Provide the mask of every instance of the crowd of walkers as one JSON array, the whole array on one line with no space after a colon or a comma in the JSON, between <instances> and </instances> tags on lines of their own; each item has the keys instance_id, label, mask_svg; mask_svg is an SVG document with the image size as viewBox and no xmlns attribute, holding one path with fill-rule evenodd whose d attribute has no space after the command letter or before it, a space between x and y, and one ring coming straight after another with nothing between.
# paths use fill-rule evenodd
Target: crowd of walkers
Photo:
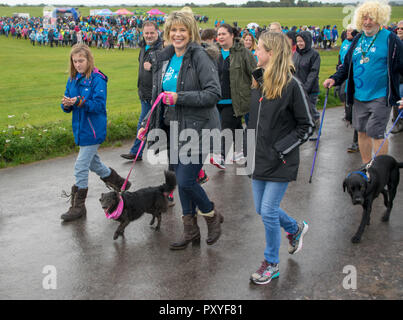
<instances>
[{"instance_id":1,"label":"crowd of walkers","mask_svg":"<svg viewBox=\"0 0 403 320\"><path fill-rule=\"evenodd\" d=\"M246 160L256 212L262 220L265 232L265 248L261 265L249 278L254 284L266 284L280 275L279 254L282 228L286 231L289 254L297 254L302 248L303 238L309 228L305 220L297 221L280 207L289 183L297 179L299 164L299 147L311 138L320 123L320 113L316 108L320 86L319 81L320 57L315 47L329 48L337 42L338 33L326 27L321 31L314 27L287 28L274 21L266 30L255 26L243 29L222 22L216 22L216 28L200 30L190 9L171 12L165 21L163 33L156 21L145 21L140 45L138 86L141 108L137 137L129 153L121 155L125 159L142 161L142 141L148 140L148 151L168 150L168 169L175 172L182 214L183 234L169 245L171 250L182 250L200 242L201 234L197 217L203 218L207 225L206 245L214 245L221 237L223 220L230 213L207 195L202 185L208 178L202 166L208 162L224 171L227 164ZM390 20L391 7L383 2L372 0L358 5L355 14L355 30L351 25L343 32L338 64L335 71L322 85L326 88L339 86L340 96L345 95L345 120L351 123L356 131L353 141L357 147L347 149L360 152L362 163L357 165L369 165L373 154L388 154L388 143L383 143L390 114L397 118L403 93L403 20L395 26L386 27ZM71 207L61 218L65 221L74 221L86 214L85 202L88 190L88 172L93 171L107 184L120 191L125 180L101 162L97 150L106 137L106 108L107 76L95 67L91 50L84 44L73 45L70 57L70 74L61 106L63 112L72 113L74 138L80 149L75 168L76 183L72 187ZM213 129L231 131L232 139L223 139L219 149L213 144L206 149L203 144ZM235 138L239 129L246 136L252 131L255 138L253 146L246 138L240 149ZM195 131L199 139L180 139L169 135L180 134L188 129ZM168 138L163 145L150 138L154 130L165 133ZM403 131L403 123L397 123L394 133ZM173 192L166 197L173 203Z\"/></svg>"},{"instance_id":2,"label":"crowd of walkers","mask_svg":"<svg viewBox=\"0 0 403 320\"><path fill-rule=\"evenodd\" d=\"M83 43L91 47L111 49L118 48L124 50L125 47L134 48L138 48L143 37L143 26L145 21L154 21L159 27L165 23L166 16L152 16L144 15L136 16L80 16L77 20L72 16L58 16L55 28L47 28L42 17L25 18L21 17L0 17L0 35L20 39L30 40L33 46L72 46L76 44ZM194 15L199 22L205 23L209 20L207 16Z\"/></svg>"},{"instance_id":3,"label":"crowd of walkers","mask_svg":"<svg viewBox=\"0 0 403 320\"><path fill-rule=\"evenodd\" d=\"M72 46L78 43L83 43L89 46L95 46L98 48L113 48L117 45L121 50L125 47L138 48L143 35L143 25L145 21L153 21L158 25L163 25L165 21L165 17L153 16L110 16L82 16L77 19L73 17L63 16L58 16L55 28L47 28L42 17L23 18L21 17L0 17L0 35L13 38L30 40L32 45L47 46Z\"/></svg>"}]
</instances>

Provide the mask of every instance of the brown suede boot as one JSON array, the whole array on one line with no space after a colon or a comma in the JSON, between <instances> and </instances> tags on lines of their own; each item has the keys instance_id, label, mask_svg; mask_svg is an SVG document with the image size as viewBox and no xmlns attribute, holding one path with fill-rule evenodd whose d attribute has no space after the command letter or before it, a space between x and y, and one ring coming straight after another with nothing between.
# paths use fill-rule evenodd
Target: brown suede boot
<instances>
[{"instance_id":1,"label":"brown suede boot","mask_svg":"<svg viewBox=\"0 0 403 320\"><path fill-rule=\"evenodd\" d=\"M199 209L198 214L202 216L203 216L206 221L208 230L208 237L206 240L207 245L211 245L215 243L219 238L221 235L221 223L223 223L224 219L222 215L214 208L214 203L213 205L213 209L212 211L207 213L202 213Z\"/></svg>"},{"instance_id":2,"label":"brown suede boot","mask_svg":"<svg viewBox=\"0 0 403 320\"><path fill-rule=\"evenodd\" d=\"M61 197L66 198L70 198L70 202L71 206L70 207L66 213L68 213L71 209L72 211L72 207L74 207L74 201L76 192L77 194L78 188L76 185L73 185L71 188L71 193L69 194L65 193L67 192L63 190L62 193Z\"/></svg>"},{"instance_id":3,"label":"brown suede boot","mask_svg":"<svg viewBox=\"0 0 403 320\"><path fill-rule=\"evenodd\" d=\"M173 250L180 250L185 249L190 242L194 245L200 244L200 230L197 224L197 215L183 215L182 218L184 226L184 233L179 241L170 244L170 249Z\"/></svg>"},{"instance_id":4,"label":"brown suede boot","mask_svg":"<svg viewBox=\"0 0 403 320\"><path fill-rule=\"evenodd\" d=\"M111 172L111 173L108 177L104 178L101 178L102 182L103 180L107 186L112 188L113 189L118 192L120 192L123 185L125 181L125 179L118 175L116 171L112 168L110 168ZM128 180L125 190L127 190L130 188L131 184Z\"/></svg>"},{"instance_id":5,"label":"brown suede boot","mask_svg":"<svg viewBox=\"0 0 403 320\"><path fill-rule=\"evenodd\" d=\"M89 188L83 189L79 189L75 186L73 186L72 189L72 194L71 205L72 205L69 209L65 214L61 215L61 219L65 221L65 222L69 222L80 218L86 214L85 200L87 195L88 189ZM74 189L74 196L73 193L73 187Z\"/></svg>"}]
</instances>

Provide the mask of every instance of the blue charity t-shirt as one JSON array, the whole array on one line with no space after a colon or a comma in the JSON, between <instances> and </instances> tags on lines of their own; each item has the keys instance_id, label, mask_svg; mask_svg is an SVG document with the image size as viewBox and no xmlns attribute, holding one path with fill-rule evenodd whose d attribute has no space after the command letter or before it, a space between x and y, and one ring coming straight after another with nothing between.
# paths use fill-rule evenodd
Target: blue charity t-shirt
<instances>
[{"instance_id":1,"label":"blue charity t-shirt","mask_svg":"<svg viewBox=\"0 0 403 320\"><path fill-rule=\"evenodd\" d=\"M150 47L150 45L146 45L145 48L145 53Z\"/></svg>"},{"instance_id":2,"label":"blue charity t-shirt","mask_svg":"<svg viewBox=\"0 0 403 320\"><path fill-rule=\"evenodd\" d=\"M343 64L345 59L345 57L351 45L352 41L350 41L346 39L347 40L344 40L342 44L339 52L340 58L341 63ZM346 94L347 92L347 86L348 80L346 80L345 91Z\"/></svg>"},{"instance_id":3,"label":"blue charity t-shirt","mask_svg":"<svg viewBox=\"0 0 403 320\"><path fill-rule=\"evenodd\" d=\"M391 32L385 29L381 29L378 34L372 37L368 37L362 34L353 53L353 58L352 56L355 88L354 98L360 101L371 101L378 98L386 97L388 84L388 70L387 66L388 48L388 38L390 33ZM363 59L362 55L362 51L367 52L366 56L370 60L366 63L359 63ZM375 36L377 37L368 52L368 49Z\"/></svg>"},{"instance_id":4,"label":"blue charity t-shirt","mask_svg":"<svg viewBox=\"0 0 403 320\"><path fill-rule=\"evenodd\" d=\"M342 44L339 52L341 64L342 63L343 65L345 57L351 45L352 41L350 41L346 39L347 40L344 40Z\"/></svg>"},{"instance_id":5,"label":"blue charity t-shirt","mask_svg":"<svg viewBox=\"0 0 403 320\"><path fill-rule=\"evenodd\" d=\"M229 57L230 53L230 50L225 50L221 48L221 52L223 59L224 60L225 60ZM232 99L223 99L219 101L218 104L232 104Z\"/></svg>"},{"instance_id":6,"label":"blue charity t-shirt","mask_svg":"<svg viewBox=\"0 0 403 320\"><path fill-rule=\"evenodd\" d=\"M226 60L226 58L228 58L230 54L230 50L227 50L221 49L221 53L222 55L224 60Z\"/></svg>"},{"instance_id":7,"label":"blue charity t-shirt","mask_svg":"<svg viewBox=\"0 0 403 320\"><path fill-rule=\"evenodd\" d=\"M181 66L183 60L183 56L179 57L177 57L175 53L174 55L171 59L164 76L162 85L163 91L177 92L177 84L178 76Z\"/></svg>"}]
</instances>

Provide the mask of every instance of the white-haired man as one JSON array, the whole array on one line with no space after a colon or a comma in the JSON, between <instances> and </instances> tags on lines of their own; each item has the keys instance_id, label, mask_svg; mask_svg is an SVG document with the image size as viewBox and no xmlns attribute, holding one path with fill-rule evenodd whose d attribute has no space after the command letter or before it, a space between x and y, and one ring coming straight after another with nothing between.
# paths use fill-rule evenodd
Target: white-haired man
<instances>
[{"instance_id":1,"label":"white-haired man","mask_svg":"<svg viewBox=\"0 0 403 320\"><path fill-rule=\"evenodd\" d=\"M329 88L335 85L339 85L348 78L347 89L347 103L353 106L352 126L358 131L358 139L362 162L366 165L372 158L372 153L377 152L383 142L392 107L400 100L399 87L399 74L403 74L403 43L395 34L381 27L389 22L391 7L385 3L376 1L369 1L359 5L355 13L355 23L357 30L362 32L360 36L355 37L347 53L343 64L338 71L323 83L324 87ZM378 154L388 154L388 142L386 140Z\"/></svg>"}]
</instances>

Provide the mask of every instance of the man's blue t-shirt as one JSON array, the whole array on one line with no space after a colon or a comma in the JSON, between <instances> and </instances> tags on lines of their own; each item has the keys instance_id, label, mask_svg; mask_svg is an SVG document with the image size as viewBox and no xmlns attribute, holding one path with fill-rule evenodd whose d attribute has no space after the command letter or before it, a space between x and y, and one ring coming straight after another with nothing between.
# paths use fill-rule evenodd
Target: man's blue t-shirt
<instances>
[{"instance_id":1,"label":"man's blue t-shirt","mask_svg":"<svg viewBox=\"0 0 403 320\"><path fill-rule=\"evenodd\" d=\"M352 59L354 76L355 90L354 98L360 101L371 101L378 98L386 97L388 84L388 69L387 65L388 49L388 38L391 32L385 29L381 29L377 34L372 37L368 37L363 33L353 53ZM365 56L369 61L365 63L361 63L363 60L362 51L367 52ZM375 38L375 40L370 48L370 45Z\"/></svg>"},{"instance_id":2,"label":"man's blue t-shirt","mask_svg":"<svg viewBox=\"0 0 403 320\"><path fill-rule=\"evenodd\" d=\"M146 45L145 48L145 53L150 47L150 45Z\"/></svg>"},{"instance_id":3,"label":"man's blue t-shirt","mask_svg":"<svg viewBox=\"0 0 403 320\"><path fill-rule=\"evenodd\" d=\"M181 66L183 60L183 56L179 57L178 57L174 54L167 68L165 75L164 75L162 87L164 91L176 92L177 86L177 80L178 76Z\"/></svg>"}]
</instances>

